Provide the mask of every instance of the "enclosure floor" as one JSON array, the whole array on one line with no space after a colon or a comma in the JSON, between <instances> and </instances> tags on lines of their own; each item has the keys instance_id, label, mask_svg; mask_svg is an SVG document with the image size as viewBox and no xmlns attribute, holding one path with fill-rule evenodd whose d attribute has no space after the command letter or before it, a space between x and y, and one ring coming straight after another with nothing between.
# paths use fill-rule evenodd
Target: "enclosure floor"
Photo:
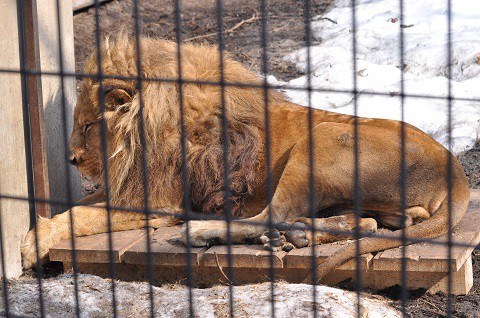
<instances>
[{"instance_id":1,"label":"enclosure floor","mask_svg":"<svg viewBox=\"0 0 480 318\"><path fill-rule=\"evenodd\" d=\"M111 233L113 250L109 252L108 234L88 236L75 239L76 256L79 272L111 277L109 262L111 258L115 264L115 277L127 281L148 280L149 269L147 265L150 258L152 272L151 283L158 285L166 283L186 283L190 281L197 286L209 286L220 283L244 284L267 281L272 277L295 283L302 282L312 271L312 262L324 259L339 249L344 242L340 242L298 249L287 252L281 251L272 253L266 250L260 245L231 245L229 258L227 246L218 246L188 249L180 242L180 227L171 227L148 231L150 242L150 256L147 252L147 229ZM433 243L418 243L405 247L406 281L408 289L424 288L432 293L439 291L448 292L449 263L452 271L451 288L452 294L467 294L473 283L472 262L471 253L480 241L480 190L471 190L471 200L468 211L458 226L453 230L452 243L464 246L453 246L449 257L447 245L448 237L444 236L435 239ZM347 279L356 279L360 274L363 285L372 289L380 289L401 284L402 247L379 252L375 255L369 253L361 256L359 264L361 270L357 272L356 260L351 260L323 279L321 283L329 285L335 285ZM72 252L70 239L59 243L50 250L50 260L63 262L64 270L72 270Z\"/></svg>"}]
</instances>

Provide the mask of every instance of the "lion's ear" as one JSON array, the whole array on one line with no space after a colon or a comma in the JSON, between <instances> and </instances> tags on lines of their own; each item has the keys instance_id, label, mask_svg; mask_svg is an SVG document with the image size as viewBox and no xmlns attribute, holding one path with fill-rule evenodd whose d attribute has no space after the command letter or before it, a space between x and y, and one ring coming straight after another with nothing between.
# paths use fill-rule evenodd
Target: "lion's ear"
<instances>
[{"instance_id":1,"label":"lion's ear","mask_svg":"<svg viewBox=\"0 0 480 318\"><path fill-rule=\"evenodd\" d=\"M110 89L105 91L104 95L105 111L114 111L120 108L121 112L127 112L129 109L129 104L132 100L132 95L125 90L120 88Z\"/></svg>"}]
</instances>

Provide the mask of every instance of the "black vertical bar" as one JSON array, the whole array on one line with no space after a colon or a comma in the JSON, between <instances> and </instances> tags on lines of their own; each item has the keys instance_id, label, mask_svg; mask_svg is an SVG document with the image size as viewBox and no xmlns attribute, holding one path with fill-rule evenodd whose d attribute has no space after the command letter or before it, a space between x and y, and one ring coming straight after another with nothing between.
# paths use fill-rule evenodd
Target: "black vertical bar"
<instances>
[{"instance_id":1,"label":"black vertical bar","mask_svg":"<svg viewBox=\"0 0 480 318\"><path fill-rule=\"evenodd\" d=\"M74 230L74 224L72 208L73 204L71 185L71 179L70 170L66 160L65 163L65 167L67 182L66 181L67 191L67 208L70 214L70 229L72 252L71 251L72 256L74 284L75 308L76 316L80 317L79 295L78 282L78 267L75 247ZM61 90L60 88L62 107L63 135L65 154L69 153L67 125L66 102L65 104L64 70L63 47L61 23L60 5L60 1L56 0L57 18L57 34L59 43L58 47L59 57L59 65L61 84Z\"/></svg>"},{"instance_id":2,"label":"black vertical bar","mask_svg":"<svg viewBox=\"0 0 480 318\"><path fill-rule=\"evenodd\" d=\"M307 52L307 64L306 68L307 74L307 87L306 87L308 95L308 128L309 130L308 134L309 154L309 205L310 217L312 220L312 224L314 224L315 214L315 196L314 183L315 183L313 171L314 167L314 143L313 126L314 128L313 119L312 96L311 71L311 30L310 26L311 18L311 0L305 0L304 4L305 16L305 40ZM312 291L312 305L313 317L317 318L317 304L316 300L317 296L316 286L317 282L316 267L315 242L312 242L311 249L312 256L311 257L311 267ZM316 230L314 225L311 230L312 232L312 237L314 240Z\"/></svg>"},{"instance_id":3,"label":"black vertical bar","mask_svg":"<svg viewBox=\"0 0 480 318\"><path fill-rule=\"evenodd\" d=\"M6 275L5 260L5 254L3 236L3 219L2 206L1 204L2 198L0 198L0 248L1 266L0 270L2 271L2 284L3 292L4 306L5 310L4 313L6 317L9 317L10 313L8 297L8 279ZM1 185L0 188L1 190Z\"/></svg>"},{"instance_id":4,"label":"black vertical bar","mask_svg":"<svg viewBox=\"0 0 480 318\"><path fill-rule=\"evenodd\" d=\"M400 25L404 24L404 4L403 0L399 0L400 9L399 24L400 33L399 37L400 61L400 71L401 69L400 77L401 119L400 135L401 143L401 150L400 157L401 155L400 170L401 175L400 178L400 192L401 200L400 204L401 218L401 239L403 248L401 250L402 257L401 260L401 294L402 314L403 318L407 316L406 309L407 299L408 295L407 290L406 255L406 217L406 196L407 184L405 146L406 141L405 122L405 107L404 84L404 30Z\"/></svg>"},{"instance_id":5,"label":"black vertical bar","mask_svg":"<svg viewBox=\"0 0 480 318\"><path fill-rule=\"evenodd\" d=\"M267 0L261 0L261 32L262 54L262 70L263 78L265 118L265 154L267 174L266 186L268 214L268 227L269 231L273 231L273 214L271 202L273 196L272 185L271 158L271 154L270 147L271 143L270 126L270 122L268 92L268 82L267 78L268 72L268 38L267 29L268 25L267 8ZM275 272L273 258L273 251L270 249L270 262L269 267L271 302L271 316L275 318L275 300L274 296L275 282Z\"/></svg>"},{"instance_id":6,"label":"black vertical bar","mask_svg":"<svg viewBox=\"0 0 480 318\"><path fill-rule=\"evenodd\" d=\"M112 228L111 219L111 207L110 198L109 179L107 151L107 129L105 115L105 104L103 90L103 78L101 48L101 36L99 16L99 12L100 4L98 0L94 0L95 18L95 24L97 62L97 78L99 82L99 95L101 119L100 118L101 128L101 143L103 150L102 162L104 169L105 192L106 204L105 208L107 212L107 228L108 234L109 256L109 272L111 280L112 298L113 317L117 317L117 307L115 281L116 277L113 250L113 244L111 232Z\"/></svg>"},{"instance_id":7,"label":"black vertical bar","mask_svg":"<svg viewBox=\"0 0 480 318\"><path fill-rule=\"evenodd\" d=\"M183 205L184 209L183 218L185 222L185 228L187 252L187 282L189 294L189 313L190 317L194 317L193 298L192 285L193 287L192 266L191 261L192 261L189 231L189 223L190 219L189 212L191 211L190 200L190 191L188 179L187 152L186 145L186 132L184 116L183 91L182 65L181 58L181 43L182 39L181 30L181 0L175 0L175 21L177 48L178 70L178 90L180 113L181 137L182 174L183 194Z\"/></svg>"},{"instance_id":8,"label":"black vertical bar","mask_svg":"<svg viewBox=\"0 0 480 318\"><path fill-rule=\"evenodd\" d=\"M222 116L221 120L222 126L222 145L223 151L222 156L222 160L224 164L224 182L225 186L224 195L224 205L225 217L227 225L227 272L228 278L232 283L233 279L232 254L232 250L231 246L232 242L231 235L231 224L232 214L231 194L229 172L230 169L228 160L229 146L228 139L229 141L228 132L228 118L227 109L225 101L225 85L224 74L223 51L224 47L223 40L223 7L222 0L217 0L216 3L217 24L219 47L219 59L220 81L219 83L221 91L221 104ZM230 317L234 317L233 294L233 288L232 284L229 284L229 299Z\"/></svg>"},{"instance_id":9,"label":"black vertical bar","mask_svg":"<svg viewBox=\"0 0 480 318\"><path fill-rule=\"evenodd\" d=\"M42 267L39 261L39 251L37 226L36 217L35 194L33 168L31 133L28 98L28 85L26 63L26 55L25 19L23 9L23 0L17 0L17 15L19 46L21 83L22 99L22 107L24 134L25 155L26 161L27 185L30 221L35 228L35 246L37 262L36 263L36 268L39 293L39 304L41 317L45 317L45 311L43 295L43 287L42 278L43 274Z\"/></svg>"},{"instance_id":10,"label":"black vertical bar","mask_svg":"<svg viewBox=\"0 0 480 318\"><path fill-rule=\"evenodd\" d=\"M355 276L357 296L357 316L359 317L362 315L361 310L362 309L361 304L362 279L362 275L360 265L361 260L360 249L360 240L361 236L359 222L361 211L360 175L359 164L359 144L358 113L357 76L356 78L357 70L357 64L356 60L357 52L357 42L356 35L357 31L356 16L356 1L352 0L351 6L352 12L352 61L353 87L352 94L353 92L354 114L354 160L354 210L356 222L354 234L356 247L356 267Z\"/></svg>"},{"instance_id":11,"label":"black vertical bar","mask_svg":"<svg viewBox=\"0 0 480 318\"><path fill-rule=\"evenodd\" d=\"M448 190L448 240L447 244L448 248L448 270L447 297L446 312L448 317L452 317L452 301L451 297L452 287L452 262L450 261L452 257L452 228L453 224L452 217L452 198L453 178L453 174L452 170L453 160L451 152L452 150L452 138L451 134L452 126L452 99L453 101L452 92L452 38L451 32L452 22L452 17L451 8L452 10L451 0L447 0L447 63L448 85L448 89L447 98L448 102L447 109L448 114L447 123L447 135L448 151L449 149L447 160L447 181L446 179Z\"/></svg>"},{"instance_id":12,"label":"black vertical bar","mask_svg":"<svg viewBox=\"0 0 480 318\"><path fill-rule=\"evenodd\" d=\"M150 315L153 318L155 315L153 285L154 280L153 263L151 251L151 238L149 233L150 227L149 228L150 217L148 177L149 175L146 158L146 151L145 128L143 114L144 107L143 98L143 83L141 59L141 45L140 36L139 13L139 7L138 2L141 0L136 0L134 3L134 16L135 38L136 51L137 83L140 108L139 109L139 128L141 147L141 154L142 160L141 160L143 172L142 177L142 181L144 192L143 212L146 217L146 230L147 258L147 272L149 284Z\"/></svg>"}]
</instances>

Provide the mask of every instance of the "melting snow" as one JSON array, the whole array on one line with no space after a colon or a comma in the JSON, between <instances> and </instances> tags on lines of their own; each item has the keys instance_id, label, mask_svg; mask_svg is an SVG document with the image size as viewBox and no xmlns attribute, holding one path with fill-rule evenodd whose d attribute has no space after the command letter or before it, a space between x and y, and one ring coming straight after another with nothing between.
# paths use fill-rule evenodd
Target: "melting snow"
<instances>
[{"instance_id":1,"label":"melting snow","mask_svg":"<svg viewBox=\"0 0 480 318\"><path fill-rule=\"evenodd\" d=\"M111 281L94 276L81 274L78 278L80 317L112 317L112 304ZM46 317L74 317L76 313L73 275L64 274L58 277L43 280L43 298ZM277 283L275 287L274 304L276 315L280 317L313 317L312 285ZM233 287L233 314L238 317L271 317L271 296L269 283ZM150 315L149 287L147 283L137 283L115 282L117 316L122 317L145 317ZM355 293L323 286L316 286L316 302L317 317L357 317L357 297ZM187 287L180 286L153 287L155 317L189 317L189 295ZM11 315L34 317L40 316L38 298L37 279L11 281L8 286L9 308ZM192 290L193 298L193 311L195 317L218 317L229 316L229 286L216 286L211 288ZM381 318L400 317L400 313L388 305L386 300L379 297L362 296L360 301L361 317ZM0 301L0 310L5 313L4 302Z\"/></svg>"},{"instance_id":2,"label":"melting snow","mask_svg":"<svg viewBox=\"0 0 480 318\"><path fill-rule=\"evenodd\" d=\"M433 96L438 98L407 97L404 101L404 120L420 128L448 147L448 94L449 90L447 45L448 41L447 8L446 0L427 0L405 1L404 17L401 21L399 0L357 0L356 15L357 37L356 48L356 79L357 90L363 92L357 97L358 114L362 116L401 120L401 87L400 30L404 30L404 94ZM453 100L452 105L452 142L451 149L456 153L472 147L480 136L480 18L480 1L455 0L452 7L451 44L451 96L470 100ZM316 16L311 24L313 34L321 43L310 48L310 67L311 85L314 89L327 91L314 91L311 96L312 107L349 114L354 114L354 96L347 92L354 89L353 76L353 56L352 13L349 0L338 0L334 8L322 16ZM286 58L296 64L298 69L307 73L307 48L289 54ZM286 90L287 95L295 102L308 106L308 94L303 90ZM280 82L270 77L272 83L305 88L308 82L306 75L286 83ZM386 95L363 94L375 91Z\"/></svg>"}]
</instances>

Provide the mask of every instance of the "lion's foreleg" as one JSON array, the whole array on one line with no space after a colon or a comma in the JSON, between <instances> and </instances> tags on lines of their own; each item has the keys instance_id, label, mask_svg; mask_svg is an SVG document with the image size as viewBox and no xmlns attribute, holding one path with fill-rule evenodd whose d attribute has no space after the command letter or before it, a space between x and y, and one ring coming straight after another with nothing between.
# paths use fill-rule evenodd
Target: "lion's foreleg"
<instances>
[{"instance_id":1,"label":"lion's foreleg","mask_svg":"<svg viewBox=\"0 0 480 318\"><path fill-rule=\"evenodd\" d=\"M108 232L109 228L108 220L109 214L104 204L98 204L91 206L78 206L74 207L70 210L60 214L51 219L39 218L36 225L37 235L35 233L35 229L31 230L24 239L22 246L22 256L24 269L30 268L35 264L36 260L35 239L38 238L38 253L40 261L45 261L48 257L48 252L51 247L60 241L71 238L72 231L71 224L73 224L73 235L76 237L104 233ZM145 227L147 222L144 214L126 211L110 210L110 230L114 232L117 231L137 229ZM150 226L155 227L173 225L178 221L173 217L155 217L149 223Z\"/></svg>"},{"instance_id":2,"label":"lion's foreleg","mask_svg":"<svg viewBox=\"0 0 480 318\"><path fill-rule=\"evenodd\" d=\"M183 241L194 246L208 246L216 244L237 243L247 243L260 238L270 227L274 227L275 223L284 220L308 215L308 196L303 190L306 186L303 184L309 179L296 172L294 165L290 168L287 166L284 173L281 178L274 194L271 203L261 213L254 217L242 220L237 220L231 221L228 227L226 221L193 221L189 222L189 241L187 242L187 233L186 226L184 224Z\"/></svg>"},{"instance_id":3,"label":"lion's foreleg","mask_svg":"<svg viewBox=\"0 0 480 318\"><path fill-rule=\"evenodd\" d=\"M191 221L187 224L183 225L182 239L185 244L189 243L194 246L209 246L218 244L237 243L244 243L249 242L260 237L267 228L268 226L268 214L263 212L255 217L243 220L235 220L230 222L230 224L223 220L199 221Z\"/></svg>"}]
</instances>

